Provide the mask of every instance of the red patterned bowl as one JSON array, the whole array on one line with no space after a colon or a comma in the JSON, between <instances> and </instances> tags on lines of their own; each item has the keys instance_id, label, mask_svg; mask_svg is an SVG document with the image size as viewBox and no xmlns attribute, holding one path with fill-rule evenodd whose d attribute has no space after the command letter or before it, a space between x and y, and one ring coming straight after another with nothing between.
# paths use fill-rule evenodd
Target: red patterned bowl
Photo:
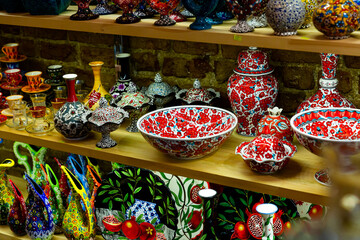
<instances>
[{"instance_id":1,"label":"red patterned bowl","mask_svg":"<svg viewBox=\"0 0 360 240\"><path fill-rule=\"evenodd\" d=\"M241 155L247 165L254 171L264 174L271 174L278 171L282 169L288 164L289 158L293 157L297 150L295 146L290 143L286 141L283 141L276 137L271 135L264 134L255 138L250 142L244 142L236 148L235 153Z\"/></svg>"},{"instance_id":2,"label":"red patterned bowl","mask_svg":"<svg viewBox=\"0 0 360 240\"><path fill-rule=\"evenodd\" d=\"M186 159L193 159L200 158L217 150L226 140L230 136L237 124L237 119L234 114L226 110L209 106L204 106L191 105L187 106L180 106L165 108L151 112L141 117L137 122L137 126L144 138L153 146L162 152L167 153L177 158Z\"/></svg>"}]
</instances>

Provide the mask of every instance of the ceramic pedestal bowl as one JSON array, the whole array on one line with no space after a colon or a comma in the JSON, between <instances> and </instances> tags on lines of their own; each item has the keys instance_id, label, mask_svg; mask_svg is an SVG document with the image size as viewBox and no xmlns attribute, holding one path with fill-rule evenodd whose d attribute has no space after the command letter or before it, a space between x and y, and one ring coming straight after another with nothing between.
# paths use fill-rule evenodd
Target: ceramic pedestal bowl
<instances>
[{"instance_id":1,"label":"ceramic pedestal bowl","mask_svg":"<svg viewBox=\"0 0 360 240\"><path fill-rule=\"evenodd\" d=\"M335 150L337 157L337 166L342 173L352 173L356 169L351 162L350 157L360 152L360 110L351 108L324 108L322 109L314 109L298 113L291 118L290 123L299 142L309 151L317 155L322 156L330 149ZM323 170L315 174L316 180L325 185L329 185L330 181L322 181L322 179L329 179L327 178L320 178L320 172L324 174Z\"/></svg>"},{"instance_id":2,"label":"ceramic pedestal bowl","mask_svg":"<svg viewBox=\"0 0 360 240\"><path fill-rule=\"evenodd\" d=\"M226 140L230 136L237 124L237 119L234 114L226 110L209 106L190 105L188 106L180 106L165 108L151 112L141 117L137 122L137 126L143 137L153 146L162 152L166 153L174 157L182 159L195 159L203 157L217 150Z\"/></svg>"}]
</instances>

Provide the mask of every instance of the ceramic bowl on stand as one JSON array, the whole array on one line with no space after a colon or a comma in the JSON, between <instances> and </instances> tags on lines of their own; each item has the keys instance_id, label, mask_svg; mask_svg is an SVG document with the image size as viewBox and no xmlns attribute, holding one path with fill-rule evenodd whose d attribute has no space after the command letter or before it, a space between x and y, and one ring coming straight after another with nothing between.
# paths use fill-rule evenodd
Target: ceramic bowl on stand
<instances>
[{"instance_id":1,"label":"ceramic bowl on stand","mask_svg":"<svg viewBox=\"0 0 360 240\"><path fill-rule=\"evenodd\" d=\"M219 98L220 96L220 92L218 92L211 88L206 89L201 87L200 81L196 78L193 84L193 88L187 89L183 89L177 92L176 95L176 99L179 99L183 101L188 104L199 104L210 105L210 104L215 98Z\"/></svg>"},{"instance_id":2,"label":"ceramic bowl on stand","mask_svg":"<svg viewBox=\"0 0 360 240\"><path fill-rule=\"evenodd\" d=\"M157 73L154 80L154 83L151 84L146 88L145 93L148 96L154 99L154 104L158 110L159 109L162 108L174 98L174 95L177 90L177 88L176 87L172 87L167 83L162 81L162 77L161 77L160 73Z\"/></svg>"}]
</instances>

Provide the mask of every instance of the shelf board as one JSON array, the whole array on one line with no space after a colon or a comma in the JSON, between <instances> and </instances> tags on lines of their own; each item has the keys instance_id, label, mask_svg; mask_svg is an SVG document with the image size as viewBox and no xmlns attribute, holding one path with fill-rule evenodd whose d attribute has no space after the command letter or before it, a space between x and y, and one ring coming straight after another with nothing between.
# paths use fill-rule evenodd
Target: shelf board
<instances>
[{"instance_id":1,"label":"shelf board","mask_svg":"<svg viewBox=\"0 0 360 240\"><path fill-rule=\"evenodd\" d=\"M132 166L144 168L207 181L237 188L248 190L304 201L320 204L326 204L329 199L329 188L321 185L314 180L314 173L324 167L324 161L319 157L315 156L297 143L298 151L283 171L273 175L262 175L252 171L245 163L239 155L235 155L235 149L242 141L250 141L251 138L240 136L235 133L230 137L220 149L210 156L195 160L183 160L175 159L155 149L142 137L140 133L130 133L121 128L111 134L112 138L119 142L116 147L105 149L96 148L95 143L102 137L97 133L92 133L87 139L80 141L75 141L67 140L55 130L45 136L33 136L25 131L18 131L8 127L5 125L0 126L0 138L28 143L33 145L42 146L56 150L83 155L99 159L121 163Z\"/></svg>"},{"instance_id":2,"label":"shelf board","mask_svg":"<svg viewBox=\"0 0 360 240\"><path fill-rule=\"evenodd\" d=\"M157 18L149 19L143 19L141 22L133 24L116 24L115 20L120 14L104 15L95 20L83 21L72 21L68 17L76 11L77 6L70 6L68 10L59 15L39 15L35 16L27 13L17 13L9 14L4 11L0 11L0 24L52 29L78 31L108 34L132 36L163 39L189 41L240 46L254 46L266 48L298 51L313 52L330 52L345 55L360 56L360 32L353 32L350 38L341 40L329 40L325 38L323 34L318 31L313 27L306 29L302 29L298 30L298 35L294 36L274 36L272 28L257 28L254 32L241 34L236 34L229 31L230 27L235 24L236 20L227 21L220 25L214 26L209 30L205 30L199 31L189 30L190 21L179 23L173 26L165 26L161 27L152 25Z\"/></svg>"}]
</instances>

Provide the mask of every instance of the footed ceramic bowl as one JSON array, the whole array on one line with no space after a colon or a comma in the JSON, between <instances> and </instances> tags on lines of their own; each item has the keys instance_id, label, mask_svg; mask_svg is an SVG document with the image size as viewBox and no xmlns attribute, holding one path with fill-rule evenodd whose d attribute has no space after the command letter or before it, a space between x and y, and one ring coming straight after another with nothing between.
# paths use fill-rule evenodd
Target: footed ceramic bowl
<instances>
[{"instance_id":1,"label":"footed ceramic bowl","mask_svg":"<svg viewBox=\"0 0 360 240\"><path fill-rule=\"evenodd\" d=\"M162 152L166 153L177 158L184 159L195 159L203 157L217 150L229 137L237 125L237 119L234 114L226 110L209 106L187 105L189 106L180 106L165 108L151 112L141 117L137 122L137 126L143 137L153 146Z\"/></svg>"},{"instance_id":2,"label":"footed ceramic bowl","mask_svg":"<svg viewBox=\"0 0 360 240\"><path fill-rule=\"evenodd\" d=\"M288 164L289 158L293 157L297 150L295 146L290 143L286 141L283 141L276 137L271 135L264 134L255 138L250 142L244 142L236 148L235 153L241 155L247 165L254 171L264 174L271 174L281 170Z\"/></svg>"}]
</instances>

